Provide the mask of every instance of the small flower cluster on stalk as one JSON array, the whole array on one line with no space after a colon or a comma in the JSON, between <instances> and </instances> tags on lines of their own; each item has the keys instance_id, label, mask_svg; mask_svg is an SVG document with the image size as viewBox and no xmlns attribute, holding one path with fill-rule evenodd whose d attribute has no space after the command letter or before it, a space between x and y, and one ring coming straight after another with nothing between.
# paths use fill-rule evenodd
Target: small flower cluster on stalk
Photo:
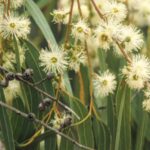
<instances>
[{"instance_id":1,"label":"small flower cluster on stalk","mask_svg":"<svg viewBox=\"0 0 150 150\"><path fill-rule=\"evenodd\" d=\"M70 114L63 112L65 113L58 114L60 115L56 114L55 115L53 120L51 120L51 122L52 126L56 129L61 130L71 125L72 121L72 118Z\"/></svg>"}]
</instances>

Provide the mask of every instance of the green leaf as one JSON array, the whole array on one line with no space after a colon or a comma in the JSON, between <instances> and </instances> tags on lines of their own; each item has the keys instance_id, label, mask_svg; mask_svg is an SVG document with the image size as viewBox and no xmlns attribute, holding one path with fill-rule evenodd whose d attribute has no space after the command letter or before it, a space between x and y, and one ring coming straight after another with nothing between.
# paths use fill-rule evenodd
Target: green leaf
<instances>
[{"instance_id":1,"label":"green leaf","mask_svg":"<svg viewBox=\"0 0 150 150\"><path fill-rule=\"evenodd\" d=\"M93 128L94 138L95 142L96 150L110 150L111 148L111 137L110 132L107 126L101 121L98 121L94 116L93 121Z\"/></svg>"},{"instance_id":2,"label":"green leaf","mask_svg":"<svg viewBox=\"0 0 150 150\"><path fill-rule=\"evenodd\" d=\"M99 63L100 67L100 71L103 72L107 69L106 58L106 54L104 50L102 49L98 49Z\"/></svg>"},{"instance_id":3,"label":"green leaf","mask_svg":"<svg viewBox=\"0 0 150 150\"><path fill-rule=\"evenodd\" d=\"M13 112L11 114L11 120L14 136L15 140L20 141L21 133L22 135L23 124L24 124L26 120L20 116ZM24 105L20 97L15 97L17 98L13 99L12 106L20 110L25 111Z\"/></svg>"},{"instance_id":4,"label":"green leaf","mask_svg":"<svg viewBox=\"0 0 150 150\"><path fill-rule=\"evenodd\" d=\"M131 107L130 100L131 102L130 95L130 90L127 86L122 80L119 86L116 97L117 111L117 130L115 142L115 150L127 150L131 149L131 124L130 126L131 120L130 116L131 118L130 107Z\"/></svg>"},{"instance_id":5,"label":"green leaf","mask_svg":"<svg viewBox=\"0 0 150 150\"><path fill-rule=\"evenodd\" d=\"M3 135L5 146L7 150L15 150L14 138L13 137L12 127L10 122L9 117L6 111L6 109L0 106L0 122L1 130ZM5 97L3 91L3 90L0 86L0 101L1 101L5 102Z\"/></svg>"},{"instance_id":6,"label":"green leaf","mask_svg":"<svg viewBox=\"0 0 150 150\"><path fill-rule=\"evenodd\" d=\"M51 135L47 136L44 140L45 140L45 150L49 150L50 149L55 150L57 146L57 141L56 134L52 132L51 131Z\"/></svg>"},{"instance_id":7,"label":"green leaf","mask_svg":"<svg viewBox=\"0 0 150 150\"><path fill-rule=\"evenodd\" d=\"M113 96L109 96L107 100L107 124L111 134L112 138L112 148L114 149L115 140L116 134L117 119L116 117L115 106L114 97Z\"/></svg>"},{"instance_id":8,"label":"green leaf","mask_svg":"<svg viewBox=\"0 0 150 150\"><path fill-rule=\"evenodd\" d=\"M136 146L135 150L143 150L144 145L145 133L147 128L149 131L148 124L148 114L145 112L143 112L142 121L139 125L138 128L137 132L138 134L137 135Z\"/></svg>"},{"instance_id":9,"label":"green leaf","mask_svg":"<svg viewBox=\"0 0 150 150\"><path fill-rule=\"evenodd\" d=\"M94 143L92 129L92 125L91 118L89 118L80 125L77 126L77 131L79 139L79 142L84 145L88 146L92 148L94 147ZM86 116L88 112L82 104L78 101L74 101L72 108L78 115L82 119Z\"/></svg>"},{"instance_id":10,"label":"green leaf","mask_svg":"<svg viewBox=\"0 0 150 150\"><path fill-rule=\"evenodd\" d=\"M63 138L62 138L61 142L59 148L60 146L59 150L72 150L74 147L73 143L72 143L69 141ZM70 129L66 130L68 131L64 131L64 134L68 135L70 137L74 138L73 135L74 134L72 130Z\"/></svg>"},{"instance_id":11,"label":"green leaf","mask_svg":"<svg viewBox=\"0 0 150 150\"><path fill-rule=\"evenodd\" d=\"M53 48L54 45L56 49L57 48L57 44L52 32L49 26L49 25L46 20L43 14L39 8L33 0L26 0L26 1L25 5L29 13L33 18L36 23L41 30L43 34L47 41L48 42L50 43Z\"/></svg>"},{"instance_id":12,"label":"green leaf","mask_svg":"<svg viewBox=\"0 0 150 150\"><path fill-rule=\"evenodd\" d=\"M143 111L142 104L142 103L144 96L142 92L138 92L140 93L134 93L136 94L133 100L132 101L132 112L133 118L137 125L137 135L135 143L136 143L134 149L137 150L143 150L144 148L144 140L146 137L149 141L150 139L150 133L149 128L150 122L150 118L149 118L147 113Z\"/></svg>"}]
</instances>

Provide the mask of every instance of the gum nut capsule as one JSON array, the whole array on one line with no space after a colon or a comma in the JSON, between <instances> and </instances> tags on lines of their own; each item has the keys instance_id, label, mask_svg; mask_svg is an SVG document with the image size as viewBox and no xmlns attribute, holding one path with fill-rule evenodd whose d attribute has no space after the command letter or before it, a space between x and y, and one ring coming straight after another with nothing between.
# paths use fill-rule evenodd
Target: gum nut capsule
<instances>
[{"instance_id":1,"label":"gum nut capsule","mask_svg":"<svg viewBox=\"0 0 150 150\"><path fill-rule=\"evenodd\" d=\"M42 101L38 106L38 107L40 111L44 111L45 110L45 106Z\"/></svg>"},{"instance_id":2,"label":"gum nut capsule","mask_svg":"<svg viewBox=\"0 0 150 150\"><path fill-rule=\"evenodd\" d=\"M48 72L47 75L47 79L50 80L54 78L55 76L55 74L50 72Z\"/></svg>"},{"instance_id":3,"label":"gum nut capsule","mask_svg":"<svg viewBox=\"0 0 150 150\"><path fill-rule=\"evenodd\" d=\"M49 106L51 103L51 99L47 98L46 97L43 101L43 102L45 106Z\"/></svg>"},{"instance_id":4,"label":"gum nut capsule","mask_svg":"<svg viewBox=\"0 0 150 150\"><path fill-rule=\"evenodd\" d=\"M31 68L25 70L24 74L28 76L32 76L33 74L33 69L29 69Z\"/></svg>"},{"instance_id":5,"label":"gum nut capsule","mask_svg":"<svg viewBox=\"0 0 150 150\"><path fill-rule=\"evenodd\" d=\"M16 75L12 72L10 72L6 74L6 80L11 80L9 81L14 80L15 76Z\"/></svg>"}]
</instances>

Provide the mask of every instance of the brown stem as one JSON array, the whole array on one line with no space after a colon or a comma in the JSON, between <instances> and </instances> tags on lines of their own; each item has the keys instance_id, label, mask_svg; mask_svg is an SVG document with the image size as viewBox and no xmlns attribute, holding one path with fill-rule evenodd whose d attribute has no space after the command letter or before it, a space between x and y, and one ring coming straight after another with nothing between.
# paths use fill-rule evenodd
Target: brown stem
<instances>
[{"instance_id":1,"label":"brown stem","mask_svg":"<svg viewBox=\"0 0 150 150\"><path fill-rule=\"evenodd\" d=\"M9 17L10 13L10 3L11 5L10 0L8 0L7 10L7 14Z\"/></svg>"},{"instance_id":2,"label":"brown stem","mask_svg":"<svg viewBox=\"0 0 150 150\"><path fill-rule=\"evenodd\" d=\"M85 105L85 101L84 88L84 84L82 76L80 69L77 74L78 74L79 81L80 87L80 99L83 105Z\"/></svg>"},{"instance_id":3,"label":"brown stem","mask_svg":"<svg viewBox=\"0 0 150 150\"><path fill-rule=\"evenodd\" d=\"M94 100L93 99L93 90L92 77L92 68L90 56L88 50L87 43L85 40L85 48L88 59L89 72L90 84L90 90L89 88L90 92L90 101Z\"/></svg>"},{"instance_id":4,"label":"brown stem","mask_svg":"<svg viewBox=\"0 0 150 150\"><path fill-rule=\"evenodd\" d=\"M92 3L94 7L101 19L104 19L102 20L106 21L106 19L102 13L97 6L94 0L91 0L91 4Z\"/></svg>"},{"instance_id":5,"label":"brown stem","mask_svg":"<svg viewBox=\"0 0 150 150\"><path fill-rule=\"evenodd\" d=\"M85 39L85 49L88 60L89 73L90 85L89 89L90 93L90 107L89 114L91 114L93 107L93 90L92 75L92 71L93 73L92 66L90 56L88 50L87 42ZM80 2L78 0L78 11L79 9L81 20L82 18L82 11L80 6Z\"/></svg>"},{"instance_id":6,"label":"brown stem","mask_svg":"<svg viewBox=\"0 0 150 150\"><path fill-rule=\"evenodd\" d=\"M80 2L81 1L77 0L77 2L79 13L82 20L83 18L83 16L80 4Z\"/></svg>"},{"instance_id":7,"label":"brown stem","mask_svg":"<svg viewBox=\"0 0 150 150\"><path fill-rule=\"evenodd\" d=\"M72 16L74 3L74 0L71 0L71 5L69 15L69 20L67 25L67 29L65 39L65 45L67 45L68 44L69 36L71 29Z\"/></svg>"},{"instance_id":8,"label":"brown stem","mask_svg":"<svg viewBox=\"0 0 150 150\"><path fill-rule=\"evenodd\" d=\"M6 18L6 14L7 8L6 0L3 0L4 7L3 18Z\"/></svg>"},{"instance_id":9,"label":"brown stem","mask_svg":"<svg viewBox=\"0 0 150 150\"><path fill-rule=\"evenodd\" d=\"M119 43L116 41L115 41L120 50L124 56L128 63L131 63L131 59L126 53Z\"/></svg>"}]
</instances>

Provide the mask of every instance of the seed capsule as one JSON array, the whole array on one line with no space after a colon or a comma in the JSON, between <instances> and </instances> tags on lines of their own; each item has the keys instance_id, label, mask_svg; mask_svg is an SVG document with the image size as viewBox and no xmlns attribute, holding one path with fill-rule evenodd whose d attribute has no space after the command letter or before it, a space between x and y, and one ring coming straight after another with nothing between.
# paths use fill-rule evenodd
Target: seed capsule
<instances>
[{"instance_id":1,"label":"seed capsule","mask_svg":"<svg viewBox=\"0 0 150 150\"><path fill-rule=\"evenodd\" d=\"M28 80L32 78L33 74L33 69L26 69L24 73L22 75L23 79Z\"/></svg>"},{"instance_id":2,"label":"seed capsule","mask_svg":"<svg viewBox=\"0 0 150 150\"><path fill-rule=\"evenodd\" d=\"M16 75L12 72L10 72L6 74L6 80L10 80L8 81L14 80L15 76Z\"/></svg>"},{"instance_id":3,"label":"seed capsule","mask_svg":"<svg viewBox=\"0 0 150 150\"><path fill-rule=\"evenodd\" d=\"M44 111L49 105L50 107L51 101L49 98L45 98L39 105L38 107L40 111Z\"/></svg>"},{"instance_id":4,"label":"seed capsule","mask_svg":"<svg viewBox=\"0 0 150 150\"><path fill-rule=\"evenodd\" d=\"M46 97L43 101L44 105L48 107L51 103L51 99L47 98Z\"/></svg>"},{"instance_id":5,"label":"seed capsule","mask_svg":"<svg viewBox=\"0 0 150 150\"><path fill-rule=\"evenodd\" d=\"M50 80L54 78L55 76L55 74L50 72L48 72L47 75L47 79Z\"/></svg>"},{"instance_id":6,"label":"seed capsule","mask_svg":"<svg viewBox=\"0 0 150 150\"><path fill-rule=\"evenodd\" d=\"M63 123L62 123L60 128L62 129L67 127L71 125L72 121L72 119L73 118L69 117L65 119Z\"/></svg>"},{"instance_id":7,"label":"seed capsule","mask_svg":"<svg viewBox=\"0 0 150 150\"><path fill-rule=\"evenodd\" d=\"M31 121L34 121L35 117L36 117L34 113L30 113L29 112L28 117Z\"/></svg>"},{"instance_id":8,"label":"seed capsule","mask_svg":"<svg viewBox=\"0 0 150 150\"><path fill-rule=\"evenodd\" d=\"M38 107L40 111L44 111L45 110L45 106L42 101L38 106Z\"/></svg>"}]
</instances>

